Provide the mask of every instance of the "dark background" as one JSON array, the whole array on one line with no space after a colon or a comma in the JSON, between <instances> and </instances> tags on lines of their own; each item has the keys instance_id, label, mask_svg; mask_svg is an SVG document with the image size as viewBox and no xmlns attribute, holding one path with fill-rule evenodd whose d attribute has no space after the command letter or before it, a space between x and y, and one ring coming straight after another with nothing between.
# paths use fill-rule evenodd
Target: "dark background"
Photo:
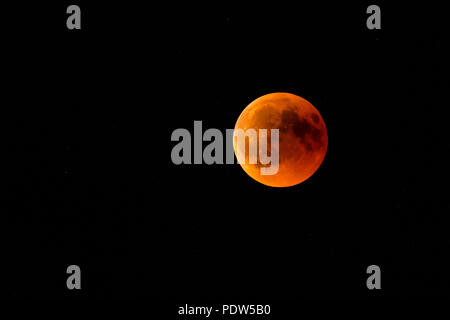
<instances>
[{"instance_id":1,"label":"dark background","mask_svg":"<svg viewBox=\"0 0 450 320\"><path fill-rule=\"evenodd\" d=\"M1 13L2 54L2 156L4 160L1 181L3 199L0 227L3 276L1 292L5 297L151 297L180 302L207 299L218 302L251 299L270 301L302 297L351 298L386 296L443 295L448 288L448 228L443 218L448 214L449 151L444 88L448 88L448 77L444 75L444 9L430 4L398 6L377 2L382 11L382 30L366 29L366 8L372 2L359 4L308 2L248 6L175 4L145 6L139 2L62 1L53 3L5 3ZM269 188L249 178L238 165L174 165L171 161L171 132L179 127L193 131L193 120L202 120L204 128L232 129L241 111L257 97L278 90L303 96L320 111L328 128L329 149L321 168L308 181L291 188ZM82 269L82 291L66 290L66 268L75 263ZM382 291L366 290L366 268L373 263L382 269ZM66 7L71 4L81 5L82 31L66 29Z\"/></svg>"}]
</instances>

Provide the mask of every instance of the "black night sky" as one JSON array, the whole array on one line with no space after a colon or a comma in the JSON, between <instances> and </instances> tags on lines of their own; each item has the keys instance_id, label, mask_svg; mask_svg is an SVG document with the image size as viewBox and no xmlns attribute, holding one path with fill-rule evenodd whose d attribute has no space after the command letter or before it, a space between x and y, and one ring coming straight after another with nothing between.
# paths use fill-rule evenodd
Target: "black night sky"
<instances>
[{"instance_id":1,"label":"black night sky","mask_svg":"<svg viewBox=\"0 0 450 320\"><path fill-rule=\"evenodd\" d=\"M193 299L211 299L216 302L244 299L281 300L303 298L368 298L390 296L445 295L448 289L448 229L445 218L448 213L449 144L445 92L449 79L444 74L445 20L441 9L427 5L395 7L381 2L382 30L366 29L366 8L371 3L353 4L304 2L250 6L175 4L145 6L137 2L101 2L75 1L82 9L82 29L69 31L66 27L68 1L56 4L18 3L5 5L1 21L3 61L2 102L2 191L1 237L3 262L2 296L39 298L148 297L183 303ZM171 132L179 127L192 131L194 120L202 120L204 128L232 129L240 113L251 101L267 93L282 91L299 95L314 104L326 122L329 138L328 154L319 170L307 181L292 188L269 188L249 178L238 165L174 165L171 161ZM66 268L73 263L82 267L82 291L66 290ZM368 291L366 268L373 263L382 269L382 290Z\"/></svg>"}]
</instances>

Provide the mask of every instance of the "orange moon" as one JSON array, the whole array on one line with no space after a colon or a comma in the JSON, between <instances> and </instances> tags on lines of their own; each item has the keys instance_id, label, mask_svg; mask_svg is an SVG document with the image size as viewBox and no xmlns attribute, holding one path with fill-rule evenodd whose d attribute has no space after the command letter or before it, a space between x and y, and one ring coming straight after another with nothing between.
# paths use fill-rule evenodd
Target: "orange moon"
<instances>
[{"instance_id":1,"label":"orange moon","mask_svg":"<svg viewBox=\"0 0 450 320\"><path fill-rule=\"evenodd\" d=\"M272 175L261 175L260 168L270 165L263 165L258 162L254 164L249 164L248 157L248 150L253 143L259 143L247 139L244 145L237 145L235 136L233 140L234 151L238 161L245 172L255 180L265 185L275 187L287 187L296 185L308 179L317 171L324 159L328 145L328 135L324 120L316 108L308 101L294 94L280 92L268 94L256 99L247 106L240 115L233 130L241 129L245 131L253 127L258 133L258 129L267 129L267 147L270 145L270 129L279 129L279 165L278 172ZM270 146L267 152L270 154Z\"/></svg>"}]
</instances>

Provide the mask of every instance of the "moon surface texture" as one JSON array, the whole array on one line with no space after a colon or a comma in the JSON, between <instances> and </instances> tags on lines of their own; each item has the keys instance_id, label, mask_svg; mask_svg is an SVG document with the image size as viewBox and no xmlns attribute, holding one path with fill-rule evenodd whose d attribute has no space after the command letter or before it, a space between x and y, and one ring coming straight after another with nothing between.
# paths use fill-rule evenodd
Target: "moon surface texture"
<instances>
[{"instance_id":1,"label":"moon surface texture","mask_svg":"<svg viewBox=\"0 0 450 320\"><path fill-rule=\"evenodd\" d=\"M305 99L293 94L280 92L268 94L258 98L249 104L240 115L233 130L241 129L245 131L250 128L256 129L257 133L259 129L267 129L267 152L270 156L271 140L270 129L279 129L279 165L278 172L272 175L261 175L260 168L270 166L259 162L251 165L248 160L248 151L252 144L259 142L247 138L244 146L236 144L237 138L232 139L236 157L244 171L251 177L262 184L274 187L287 187L296 185L308 179L317 171L324 159L328 145L328 134L323 118L315 107Z\"/></svg>"}]
</instances>

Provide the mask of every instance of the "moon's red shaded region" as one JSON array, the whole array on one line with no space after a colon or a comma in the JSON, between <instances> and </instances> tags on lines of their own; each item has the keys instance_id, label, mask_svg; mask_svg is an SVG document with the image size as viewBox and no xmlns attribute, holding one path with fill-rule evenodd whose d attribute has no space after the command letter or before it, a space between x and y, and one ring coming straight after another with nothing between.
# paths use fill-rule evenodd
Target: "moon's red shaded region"
<instances>
[{"instance_id":1,"label":"moon's red shaded region","mask_svg":"<svg viewBox=\"0 0 450 320\"><path fill-rule=\"evenodd\" d=\"M235 129L267 129L268 133L272 129L279 129L279 168L277 173L272 175L261 175L260 168L269 165L249 164L248 155L244 151L248 152L249 144L258 142L246 140L246 146L238 146L234 138L234 148L237 159L246 173L258 182L274 187L286 187L296 185L304 181L313 175L323 162L328 147L328 134L323 118L315 107L305 99L289 93L272 93L263 96L250 103L243 111L236 122ZM270 148L270 135L268 135L268 148Z\"/></svg>"}]
</instances>

